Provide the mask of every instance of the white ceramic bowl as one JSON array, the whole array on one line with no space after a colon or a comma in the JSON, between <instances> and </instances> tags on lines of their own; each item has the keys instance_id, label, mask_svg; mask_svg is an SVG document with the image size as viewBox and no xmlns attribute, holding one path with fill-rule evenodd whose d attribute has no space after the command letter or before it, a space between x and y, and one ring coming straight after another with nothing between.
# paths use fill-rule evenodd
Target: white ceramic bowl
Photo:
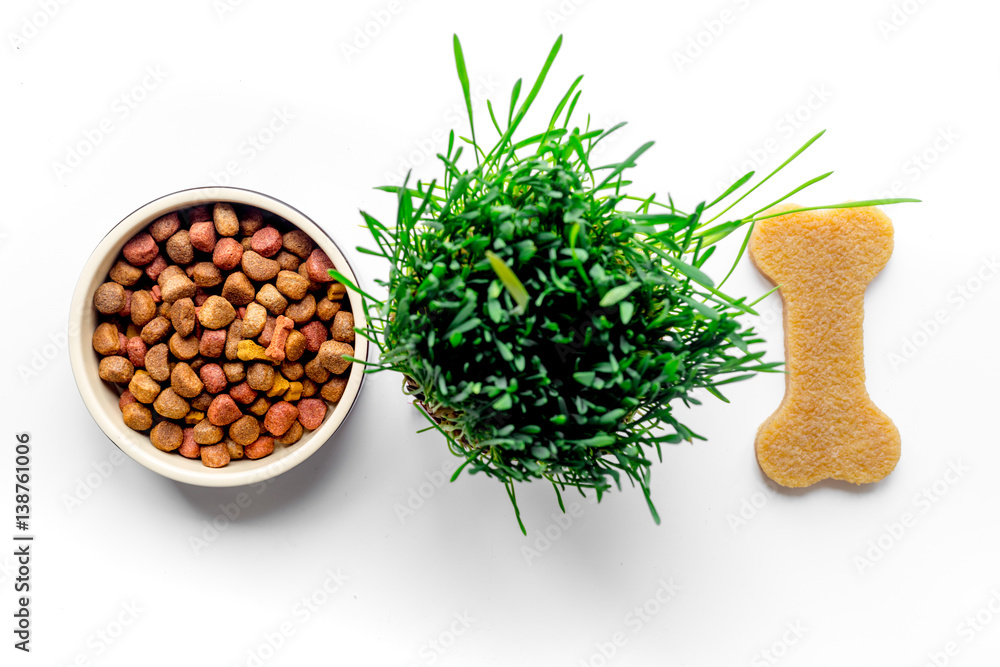
<instances>
[{"instance_id":1,"label":"white ceramic bowl","mask_svg":"<svg viewBox=\"0 0 1000 667\"><path fill-rule=\"evenodd\" d=\"M153 201L135 211L111 229L91 255L83 270L72 298L69 327L69 347L72 370L81 395L92 416L111 441L130 457L151 470L174 480L201 486L224 487L257 483L278 475L303 462L330 438L347 417L359 393L364 375L361 364L353 363L344 396L328 413L320 428L307 433L293 446L277 446L271 455L257 460L242 459L233 461L224 468L212 469L206 467L197 459L188 459L176 453L163 452L152 446L147 435L133 431L124 425L118 403L118 394L111 385L101 380L98 374L99 357L93 349L91 339L97 323L97 314L92 301L96 288L108 279L108 272L118 257L125 242L153 221L170 212L202 204L221 202L251 205L275 214L306 233L329 257L339 271L358 284L350 266L334 242L320 227L298 210L278 200L254 191L228 187L203 187L176 192ZM348 293L357 328L366 326L360 297L352 291ZM355 357L368 359L368 341L358 335L355 344Z\"/></svg>"}]
</instances>

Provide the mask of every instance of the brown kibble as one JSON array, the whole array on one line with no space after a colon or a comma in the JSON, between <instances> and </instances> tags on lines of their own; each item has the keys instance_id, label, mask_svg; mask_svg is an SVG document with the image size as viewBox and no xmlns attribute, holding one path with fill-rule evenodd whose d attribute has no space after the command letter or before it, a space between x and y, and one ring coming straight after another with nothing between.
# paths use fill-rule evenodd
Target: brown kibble
<instances>
[{"instance_id":1,"label":"brown kibble","mask_svg":"<svg viewBox=\"0 0 1000 667\"><path fill-rule=\"evenodd\" d=\"M304 374L304 365L291 360L287 359L281 364L281 375L290 381L296 381L301 379Z\"/></svg>"},{"instance_id":2,"label":"brown kibble","mask_svg":"<svg viewBox=\"0 0 1000 667\"><path fill-rule=\"evenodd\" d=\"M230 324L226 334L224 348L226 358L230 360L236 360L238 357L238 348L239 344L243 339L242 331L244 322L240 319L236 319Z\"/></svg>"},{"instance_id":3,"label":"brown kibble","mask_svg":"<svg viewBox=\"0 0 1000 667\"><path fill-rule=\"evenodd\" d=\"M303 260L309 257L314 248L314 243L306 233L300 230L296 229L285 233L282 238L282 244L284 249Z\"/></svg>"},{"instance_id":4,"label":"brown kibble","mask_svg":"<svg viewBox=\"0 0 1000 667\"><path fill-rule=\"evenodd\" d=\"M256 418L250 415L245 415L232 424L229 429L229 437L238 444L246 446L251 444L256 441L260 434L260 429L259 424Z\"/></svg>"},{"instance_id":5,"label":"brown kibble","mask_svg":"<svg viewBox=\"0 0 1000 667\"><path fill-rule=\"evenodd\" d=\"M198 354L199 344L199 339L194 334L187 337L181 337L176 331L170 338L168 342L168 346L171 353L178 359L186 361L192 359Z\"/></svg>"},{"instance_id":6,"label":"brown kibble","mask_svg":"<svg viewBox=\"0 0 1000 667\"><path fill-rule=\"evenodd\" d=\"M160 275L158 282L161 294L161 297L164 302L175 302L178 300L189 297L194 297L197 289L196 285L187 275L181 274L171 274L168 278L164 278L166 271Z\"/></svg>"},{"instance_id":7,"label":"brown kibble","mask_svg":"<svg viewBox=\"0 0 1000 667\"><path fill-rule=\"evenodd\" d=\"M134 372L134 368L130 361L124 356L105 356L100 360L99 367L99 375L102 380L118 384L127 384L131 379Z\"/></svg>"},{"instance_id":8,"label":"brown kibble","mask_svg":"<svg viewBox=\"0 0 1000 667\"><path fill-rule=\"evenodd\" d=\"M149 409L145 406L137 402L126 405L122 412L124 423L130 428L136 431L143 431L149 429L152 425L152 415Z\"/></svg>"},{"instance_id":9,"label":"brown kibble","mask_svg":"<svg viewBox=\"0 0 1000 667\"><path fill-rule=\"evenodd\" d=\"M196 320L194 303L191 298L187 297L176 301L170 306L170 320L175 331L183 337L189 336L194 330Z\"/></svg>"},{"instance_id":10,"label":"brown kibble","mask_svg":"<svg viewBox=\"0 0 1000 667\"><path fill-rule=\"evenodd\" d=\"M257 208L246 206L240 219L240 233L244 236L250 237L264 226L262 212Z\"/></svg>"},{"instance_id":11,"label":"brown kibble","mask_svg":"<svg viewBox=\"0 0 1000 667\"><path fill-rule=\"evenodd\" d=\"M341 310L337 313L331 326L331 337L335 340L353 344L355 340L354 321L353 313Z\"/></svg>"},{"instance_id":12,"label":"brown kibble","mask_svg":"<svg viewBox=\"0 0 1000 667\"><path fill-rule=\"evenodd\" d=\"M147 352L147 347L140 337L136 336L128 339L125 348L126 355L135 368L142 368L145 366L145 356Z\"/></svg>"},{"instance_id":13,"label":"brown kibble","mask_svg":"<svg viewBox=\"0 0 1000 667\"><path fill-rule=\"evenodd\" d=\"M328 286L326 297L332 301L341 301L346 295L346 286L338 281Z\"/></svg>"},{"instance_id":14,"label":"brown kibble","mask_svg":"<svg viewBox=\"0 0 1000 667\"><path fill-rule=\"evenodd\" d=\"M180 227L180 220L177 212L172 212L161 217L154 221L149 227L149 233L156 242L162 242L166 240L176 233Z\"/></svg>"},{"instance_id":15,"label":"brown kibble","mask_svg":"<svg viewBox=\"0 0 1000 667\"><path fill-rule=\"evenodd\" d=\"M203 419L195 424L193 430L194 441L200 445L212 445L221 441L223 437L224 433L223 429L213 423L208 419Z\"/></svg>"},{"instance_id":16,"label":"brown kibble","mask_svg":"<svg viewBox=\"0 0 1000 667\"><path fill-rule=\"evenodd\" d=\"M214 396L206 392L203 392L193 399L191 401L191 409L201 412L206 412L214 399Z\"/></svg>"},{"instance_id":17,"label":"brown kibble","mask_svg":"<svg viewBox=\"0 0 1000 667\"><path fill-rule=\"evenodd\" d=\"M143 327L140 334L141 339L148 345L155 345L168 336L172 329L170 321L161 316L157 316Z\"/></svg>"},{"instance_id":18,"label":"brown kibble","mask_svg":"<svg viewBox=\"0 0 1000 667\"><path fill-rule=\"evenodd\" d=\"M103 356L118 354L121 350L119 333L116 326L107 322L98 325L92 336L92 344L96 352Z\"/></svg>"},{"instance_id":19,"label":"brown kibble","mask_svg":"<svg viewBox=\"0 0 1000 667\"><path fill-rule=\"evenodd\" d=\"M230 439L226 439L223 444L225 445L230 456L231 460L236 460L244 458L244 446L234 442Z\"/></svg>"},{"instance_id":20,"label":"brown kibble","mask_svg":"<svg viewBox=\"0 0 1000 667\"><path fill-rule=\"evenodd\" d=\"M137 401L146 404L152 404L161 391L161 387L150 375L147 371L140 371L135 372L128 386L128 391L135 397Z\"/></svg>"},{"instance_id":21,"label":"brown kibble","mask_svg":"<svg viewBox=\"0 0 1000 667\"><path fill-rule=\"evenodd\" d=\"M289 252L281 251L273 258L278 262L280 270L295 272L301 263L299 258Z\"/></svg>"},{"instance_id":22,"label":"brown kibble","mask_svg":"<svg viewBox=\"0 0 1000 667\"><path fill-rule=\"evenodd\" d=\"M298 418L299 412L298 408L286 401L279 401L271 406L265 416L264 422L264 426L267 431L276 436L280 436L284 434Z\"/></svg>"},{"instance_id":23,"label":"brown kibble","mask_svg":"<svg viewBox=\"0 0 1000 667\"><path fill-rule=\"evenodd\" d=\"M170 384L174 391L180 396L184 398L193 398L199 395L204 389L204 384L188 363L180 362L173 367L170 378Z\"/></svg>"},{"instance_id":24,"label":"brown kibble","mask_svg":"<svg viewBox=\"0 0 1000 667\"><path fill-rule=\"evenodd\" d=\"M313 358L304 365L306 375L310 379L320 384L324 383L330 378L330 372L324 368L317 358Z\"/></svg>"},{"instance_id":25,"label":"brown kibble","mask_svg":"<svg viewBox=\"0 0 1000 667\"><path fill-rule=\"evenodd\" d=\"M302 356L306 349L306 337L300 332L292 329L288 334L285 342L284 351L284 355L287 360L294 362L298 361ZM296 378L287 378L290 379L298 379Z\"/></svg>"},{"instance_id":26,"label":"brown kibble","mask_svg":"<svg viewBox=\"0 0 1000 667\"><path fill-rule=\"evenodd\" d=\"M256 290L251 282L245 274L240 272L234 272L227 277L221 292L222 297L235 306L245 306L253 301L256 294Z\"/></svg>"},{"instance_id":27,"label":"brown kibble","mask_svg":"<svg viewBox=\"0 0 1000 667\"><path fill-rule=\"evenodd\" d=\"M252 404L255 400L257 396L257 392L249 386L247 382L243 381L230 388L229 395L236 401L242 404Z\"/></svg>"},{"instance_id":28,"label":"brown kibble","mask_svg":"<svg viewBox=\"0 0 1000 667\"><path fill-rule=\"evenodd\" d=\"M279 292L291 300L296 301L303 299L308 291L309 283L308 279L293 271L285 270L281 270L277 275L275 286Z\"/></svg>"},{"instance_id":29,"label":"brown kibble","mask_svg":"<svg viewBox=\"0 0 1000 667\"><path fill-rule=\"evenodd\" d=\"M284 314L291 319L297 324L303 324L309 321L316 312L316 304L315 297L311 294L307 294L302 300L289 305Z\"/></svg>"},{"instance_id":30,"label":"brown kibble","mask_svg":"<svg viewBox=\"0 0 1000 667\"><path fill-rule=\"evenodd\" d=\"M100 285L95 292L93 300L94 305L100 313L108 315L119 313L125 305L126 293L122 285L116 282L109 281Z\"/></svg>"},{"instance_id":31,"label":"brown kibble","mask_svg":"<svg viewBox=\"0 0 1000 667\"><path fill-rule=\"evenodd\" d=\"M274 383L274 369L271 364L263 363L254 363L248 368L246 381L250 388L259 391L268 391Z\"/></svg>"},{"instance_id":32,"label":"brown kibble","mask_svg":"<svg viewBox=\"0 0 1000 667\"><path fill-rule=\"evenodd\" d=\"M342 358L342 355L349 355L353 356L354 350L352 346L344 342L333 340L328 340L322 344L317 354L317 358L324 368L336 375L344 372L352 363Z\"/></svg>"},{"instance_id":33,"label":"brown kibble","mask_svg":"<svg viewBox=\"0 0 1000 667\"><path fill-rule=\"evenodd\" d=\"M236 317L236 313L235 309L231 303L223 297L213 295L208 297L198 313L198 321L205 327L209 329L221 329L228 326Z\"/></svg>"},{"instance_id":34,"label":"brown kibble","mask_svg":"<svg viewBox=\"0 0 1000 667\"><path fill-rule=\"evenodd\" d=\"M347 377L333 376L322 387L320 393L322 398L331 403L336 403L341 399L348 383Z\"/></svg>"},{"instance_id":35,"label":"brown kibble","mask_svg":"<svg viewBox=\"0 0 1000 667\"><path fill-rule=\"evenodd\" d=\"M241 247L243 248L243 252L245 253L252 250L252 239L249 237L244 237L241 241Z\"/></svg>"},{"instance_id":36,"label":"brown kibble","mask_svg":"<svg viewBox=\"0 0 1000 667\"><path fill-rule=\"evenodd\" d=\"M282 247L282 237L278 230L269 226L261 229L254 233L251 240L251 246L253 251L264 257L269 258L278 253Z\"/></svg>"},{"instance_id":37,"label":"brown kibble","mask_svg":"<svg viewBox=\"0 0 1000 667\"><path fill-rule=\"evenodd\" d=\"M266 309L261 304L254 302L246 306L246 315L243 319L242 332L243 339L251 339L261 335L268 318Z\"/></svg>"},{"instance_id":38,"label":"brown kibble","mask_svg":"<svg viewBox=\"0 0 1000 667\"><path fill-rule=\"evenodd\" d=\"M239 241L228 237L222 239L217 243L213 252L213 264L223 271L229 271L240 265L243 252L243 248Z\"/></svg>"},{"instance_id":39,"label":"brown kibble","mask_svg":"<svg viewBox=\"0 0 1000 667\"><path fill-rule=\"evenodd\" d=\"M130 319L137 327L143 327L156 317L157 313L157 306L150 292L145 290L136 290L131 297Z\"/></svg>"},{"instance_id":40,"label":"brown kibble","mask_svg":"<svg viewBox=\"0 0 1000 667\"><path fill-rule=\"evenodd\" d=\"M171 236L166 243L166 251L169 258L174 262L178 264L185 265L191 263L194 259L194 248L191 242L188 230L182 229Z\"/></svg>"},{"instance_id":41,"label":"brown kibble","mask_svg":"<svg viewBox=\"0 0 1000 667\"><path fill-rule=\"evenodd\" d=\"M265 283L256 294L256 301L262 305L274 315L281 315L285 310L288 304L287 300L272 283Z\"/></svg>"},{"instance_id":42,"label":"brown kibble","mask_svg":"<svg viewBox=\"0 0 1000 667\"><path fill-rule=\"evenodd\" d=\"M299 413L298 420L306 430L314 430L320 426L326 416L327 404L323 400L311 398L299 400L298 405Z\"/></svg>"},{"instance_id":43,"label":"brown kibble","mask_svg":"<svg viewBox=\"0 0 1000 667\"><path fill-rule=\"evenodd\" d=\"M179 448L183 441L183 429L178 425L172 422L166 421L160 421L152 430L150 434L151 443L158 449L162 451L169 452L173 451Z\"/></svg>"},{"instance_id":44,"label":"brown kibble","mask_svg":"<svg viewBox=\"0 0 1000 667\"><path fill-rule=\"evenodd\" d=\"M302 379L301 383L302 385L302 392L301 394L302 398L306 398L314 396L318 392L319 388L315 382L307 377Z\"/></svg>"},{"instance_id":45,"label":"brown kibble","mask_svg":"<svg viewBox=\"0 0 1000 667\"><path fill-rule=\"evenodd\" d=\"M305 338L305 349L311 352L318 352L321 346L328 339L328 333L326 327L320 322L316 321L312 321L299 329Z\"/></svg>"},{"instance_id":46,"label":"brown kibble","mask_svg":"<svg viewBox=\"0 0 1000 667\"><path fill-rule=\"evenodd\" d=\"M271 454L274 450L274 438L265 435L259 437L255 442L244 447L244 452L247 459L258 459Z\"/></svg>"},{"instance_id":47,"label":"brown kibble","mask_svg":"<svg viewBox=\"0 0 1000 667\"><path fill-rule=\"evenodd\" d=\"M203 365L208 362L201 356L197 356L188 363L194 371L198 372Z\"/></svg>"},{"instance_id":48,"label":"brown kibble","mask_svg":"<svg viewBox=\"0 0 1000 667\"><path fill-rule=\"evenodd\" d=\"M332 282L333 278L329 275L328 270L335 267L332 262L323 250L316 248L311 253L305 263L309 279L317 283L323 283Z\"/></svg>"},{"instance_id":49,"label":"brown kibble","mask_svg":"<svg viewBox=\"0 0 1000 667\"><path fill-rule=\"evenodd\" d=\"M268 315L264 326L263 330L257 340L261 345L266 346L270 345L276 324L276 317Z\"/></svg>"},{"instance_id":50,"label":"brown kibble","mask_svg":"<svg viewBox=\"0 0 1000 667\"><path fill-rule=\"evenodd\" d=\"M229 394L218 394L213 400L207 412L208 419L214 424L218 426L224 426L233 423L243 415Z\"/></svg>"},{"instance_id":51,"label":"brown kibble","mask_svg":"<svg viewBox=\"0 0 1000 667\"><path fill-rule=\"evenodd\" d=\"M242 272L253 281L262 282L272 280L277 275L280 270L278 263L274 260L266 258L252 250L244 252L241 259Z\"/></svg>"},{"instance_id":52,"label":"brown kibble","mask_svg":"<svg viewBox=\"0 0 1000 667\"><path fill-rule=\"evenodd\" d=\"M110 271L109 276L112 280L124 286L132 286L143 276L143 270L130 264L123 260L118 260Z\"/></svg>"},{"instance_id":53,"label":"brown kibble","mask_svg":"<svg viewBox=\"0 0 1000 667\"><path fill-rule=\"evenodd\" d=\"M172 387L167 387L161 391L155 400L153 406L157 413L168 419L181 419L186 416L190 409L190 404L183 398L178 395Z\"/></svg>"},{"instance_id":54,"label":"brown kibble","mask_svg":"<svg viewBox=\"0 0 1000 667\"><path fill-rule=\"evenodd\" d=\"M198 250L205 252L213 252L216 241L215 227L213 222L207 220L205 221L192 223L189 230L189 235L192 246Z\"/></svg>"},{"instance_id":55,"label":"brown kibble","mask_svg":"<svg viewBox=\"0 0 1000 667\"><path fill-rule=\"evenodd\" d=\"M196 285L200 287L212 287L221 283L223 279L220 269L213 262L199 262L192 267L191 278Z\"/></svg>"},{"instance_id":56,"label":"brown kibble","mask_svg":"<svg viewBox=\"0 0 1000 667\"><path fill-rule=\"evenodd\" d=\"M198 370L198 374L207 392L214 394L221 392L227 387L228 383L222 367L215 363L207 363Z\"/></svg>"},{"instance_id":57,"label":"brown kibble","mask_svg":"<svg viewBox=\"0 0 1000 667\"><path fill-rule=\"evenodd\" d=\"M200 458L200 446L194 441L193 428L183 428L182 444L177 451L184 457L192 459Z\"/></svg>"},{"instance_id":58,"label":"brown kibble","mask_svg":"<svg viewBox=\"0 0 1000 667\"><path fill-rule=\"evenodd\" d=\"M122 252L126 260L134 266L144 266L152 262L159 252L159 249L156 242L149 233L143 232L130 239L124 246Z\"/></svg>"},{"instance_id":59,"label":"brown kibble","mask_svg":"<svg viewBox=\"0 0 1000 667\"><path fill-rule=\"evenodd\" d=\"M150 348L147 352L145 358L145 368L152 378L159 382L166 381L170 376L170 370L168 360L168 346L161 343Z\"/></svg>"},{"instance_id":60,"label":"brown kibble","mask_svg":"<svg viewBox=\"0 0 1000 667\"><path fill-rule=\"evenodd\" d=\"M225 443L220 443L203 446L200 447L200 455L202 463L207 467L212 468L220 468L229 464L231 457L228 449ZM194 430L197 432L197 425Z\"/></svg>"},{"instance_id":61,"label":"brown kibble","mask_svg":"<svg viewBox=\"0 0 1000 667\"><path fill-rule=\"evenodd\" d=\"M157 280L159 275L169 266L161 254L158 254L150 264L146 266L145 273L151 280Z\"/></svg>"},{"instance_id":62,"label":"brown kibble","mask_svg":"<svg viewBox=\"0 0 1000 667\"><path fill-rule=\"evenodd\" d=\"M239 222L236 214L231 204L219 202L215 204L213 208L213 220L216 232L223 237L231 237L236 235L240 230Z\"/></svg>"},{"instance_id":63,"label":"brown kibble","mask_svg":"<svg viewBox=\"0 0 1000 667\"><path fill-rule=\"evenodd\" d=\"M267 398L261 396L250 406L249 411L253 414L259 417L263 416L269 410L271 403Z\"/></svg>"},{"instance_id":64,"label":"brown kibble","mask_svg":"<svg viewBox=\"0 0 1000 667\"><path fill-rule=\"evenodd\" d=\"M245 367L242 361L233 361L222 364L222 368L228 381L229 382L235 384L243 381L246 376Z\"/></svg>"},{"instance_id":65,"label":"brown kibble","mask_svg":"<svg viewBox=\"0 0 1000 667\"><path fill-rule=\"evenodd\" d=\"M285 446L289 446L294 444L300 440L304 432L302 425L296 420L281 437L275 439L276 442Z\"/></svg>"},{"instance_id":66,"label":"brown kibble","mask_svg":"<svg viewBox=\"0 0 1000 667\"><path fill-rule=\"evenodd\" d=\"M342 306L341 302L337 301L332 301L325 297L317 304L316 313L320 320L325 322L333 319Z\"/></svg>"}]
</instances>

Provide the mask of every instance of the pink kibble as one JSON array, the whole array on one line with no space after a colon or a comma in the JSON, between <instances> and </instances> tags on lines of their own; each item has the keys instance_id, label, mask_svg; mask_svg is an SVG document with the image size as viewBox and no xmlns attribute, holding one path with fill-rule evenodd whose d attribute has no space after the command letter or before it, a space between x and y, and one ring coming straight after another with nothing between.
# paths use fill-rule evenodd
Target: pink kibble
<instances>
[{"instance_id":1,"label":"pink kibble","mask_svg":"<svg viewBox=\"0 0 1000 667\"><path fill-rule=\"evenodd\" d=\"M122 251L125 258L128 262L134 266L144 266L152 262L159 253L159 249L156 242L150 234L146 232L142 232L131 239L125 244Z\"/></svg>"},{"instance_id":2,"label":"pink kibble","mask_svg":"<svg viewBox=\"0 0 1000 667\"><path fill-rule=\"evenodd\" d=\"M271 454L274 450L274 438L266 435L262 435L253 443L244 447L244 455L249 459L258 459Z\"/></svg>"},{"instance_id":3,"label":"pink kibble","mask_svg":"<svg viewBox=\"0 0 1000 667\"><path fill-rule=\"evenodd\" d=\"M207 392L214 394L221 392L227 385L227 380L222 368L217 364L213 363L209 363L202 366L199 370L199 376L203 383Z\"/></svg>"},{"instance_id":4,"label":"pink kibble","mask_svg":"<svg viewBox=\"0 0 1000 667\"><path fill-rule=\"evenodd\" d=\"M333 264L325 252L318 248L315 248L306 261L306 269L310 280L319 283L332 282L333 278L329 275L328 270L333 268Z\"/></svg>"},{"instance_id":5,"label":"pink kibble","mask_svg":"<svg viewBox=\"0 0 1000 667\"><path fill-rule=\"evenodd\" d=\"M219 330L204 330L201 336L199 347L200 354L205 357L216 358L222 354L225 348L226 337L227 333L224 328Z\"/></svg>"},{"instance_id":6,"label":"pink kibble","mask_svg":"<svg viewBox=\"0 0 1000 667\"><path fill-rule=\"evenodd\" d=\"M306 349L311 352L317 352L328 337L328 332L326 327L322 322L314 320L300 328L300 332L306 337Z\"/></svg>"},{"instance_id":7,"label":"pink kibble","mask_svg":"<svg viewBox=\"0 0 1000 667\"><path fill-rule=\"evenodd\" d=\"M251 246L253 250L262 256L266 257L270 257L278 253L282 247L282 234L276 229L270 226L261 229L254 233L251 239Z\"/></svg>"},{"instance_id":8,"label":"pink kibble","mask_svg":"<svg viewBox=\"0 0 1000 667\"><path fill-rule=\"evenodd\" d=\"M200 446L194 441L194 429L190 427L183 429L183 434L182 443L178 450L181 455L187 458L193 459L200 458Z\"/></svg>"},{"instance_id":9,"label":"pink kibble","mask_svg":"<svg viewBox=\"0 0 1000 667\"><path fill-rule=\"evenodd\" d=\"M140 336L135 336L128 339L125 348L129 360L135 368L144 368L145 358L147 351L147 346Z\"/></svg>"},{"instance_id":10,"label":"pink kibble","mask_svg":"<svg viewBox=\"0 0 1000 667\"><path fill-rule=\"evenodd\" d=\"M208 206L209 205L199 205L189 209L187 213L190 222L193 223L212 220L212 213Z\"/></svg>"},{"instance_id":11,"label":"pink kibble","mask_svg":"<svg viewBox=\"0 0 1000 667\"><path fill-rule=\"evenodd\" d=\"M154 303L162 303L161 291L159 285L153 285L150 291L153 299Z\"/></svg>"},{"instance_id":12,"label":"pink kibble","mask_svg":"<svg viewBox=\"0 0 1000 667\"><path fill-rule=\"evenodd\" d=\"M156 281L161 272L167 268L168 264L161 254L158 254L154 260L146 267L146 275L152 280Z\"/></svg>"},{"instance_id":13,"label":"pink kibble","mask_svg":"<svg viewBox=\"0 0 1000 667\"><path fill-rule=\"evenodd\" d=\"M137 402L137 400L134 396L129 390L125 390L121 395L119 401L119 406L122 411L129 404Z\"/></svg>"},{"instance_id":14,"label":"pink kibble","mask_svg":"<svg viewBox=\"0 0 1000 667\"><path fill-rule=\"evenodd\" d=\"M314 430L320 426L325 416L327 408L326 402L320 399L310 398L299 400L297 407L299 411L298 420L306 430Z\"/></svg>"},{"instance_id":15,"label":"pink kibble","mask_svg":"<svg viewBox=\"0 0 1000 667\"><path fill-rule=\"evenodd\" d=\"M195 292L194 301L195 305L200 308L207 300L210 294L200 287L198 287Z\"/></svg>"},{"instance_id":16,"label":"pink kibble","mask_svg":"<svg viewBox=\"0 0 1000 667\"><path fill-rule=\"evenodd\" d=\"M220 269L226 271L230 270L240 265L243 253L243 247L241 243L235 239L230 237L220 239L216 244L213 253L213 263Z\"/></svg>"},{"instance_id":17,"label":"pink kibble","mask_svg":"<svg viewBox=\"0 0 1000 667\"><path fill-rule=\"evenodd\" d=\"M207 219L206 221L193 223L189 230L189 238L193 247L204 252L213 252L216 242L216 235L214 223Z\"/></svg>"},{"instance_id":18,"label":"pink kibble","mask_svg":"<svg viewBox=\"0 0 1000 667\"><path fill-rule=\"evenodd\" d=\"M119 311L118 315L125 317L130 317L131 313L131 302L133 291L125 289L125 300L121 310Z\"/></svg>"},{"instance_id":19,"label":"pink kibble","mask_svg":"<svg viewBox=\"0 0 1000 667\"><path fill-rule=\"evenodd\" d=\"M251 388L248 383L245 381L233 386L228 393L232 398L240 403L249 405L255 401L257 396L257 391Z\"/></svg>"},{"instance_id":20,"label":"pink kibble","mask_svg":"<svg viewBox=\"0 0 1000 667\"><path fill-rule=\"evenodd\" d=\"M289 429L299 416L299 409L287 401L280 401L271 406L265 416L264 423L265 429L275 436L280 437Z\"/></svg>"},{"instance_id":21,"label":"pink kibble","mask_svg":"<svg viewBox=\"0 0 1000 667\"><path fill-rule=\"evenodd\" d=\"M239 319L245 319L246 317L247 310L245 306L240 306L237 310Z\"/></svg>"},{"instance_id":22,"label":"pink kibble","mask_svg":"<svg viewBox=\"0 0 1000 667\"><path fill-rule=\"evenodd\" d=\"M242 416L242 414L232 397L227 394L219 394L211 403L207 411L207 417L212 424L219 426L227 425L234 422Z\"/></svg>"},{"instance_id":23,"label":"pink kibble","mask_svg":"<svg viewBox=\"0 0 1000 667\"><path fill-rule=\"evenodd\" d=\"M119 335L119 351L123 351L127 349L128 338L126 337L124 333L119 332L118 337Z\"/></svg>"}]
</instances>

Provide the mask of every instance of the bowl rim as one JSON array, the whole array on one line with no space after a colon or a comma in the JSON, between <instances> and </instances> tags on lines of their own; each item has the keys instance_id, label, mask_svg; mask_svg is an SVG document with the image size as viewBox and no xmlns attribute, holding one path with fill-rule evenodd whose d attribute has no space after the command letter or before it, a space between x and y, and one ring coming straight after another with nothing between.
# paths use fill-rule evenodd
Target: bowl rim
<instances>
[{"instance_id":1,"label":"bowl rim","mask_svg":"<svg viewBox=\"0 0 1000 667\"><path fill-rule=\"evenodd\" d=\"M204 467L198 459L186 459L174 453L161 452L149 443L148 435L128 429L121 420L116 400L113 419L108 414L107 398L101 398L100 391L111 387L97 376L97 357L91 345L91 330L85 330L84 322L92 308L92 289L105 280L109 269L119 255L125 242L158 218L172 212L208 203L223 202L254 206L280 217L294 227L307 233L327 254L337 269L361 288L352 266L331 235L300 210L275 197L255 190L228 186L203 186L178 190L152 200L128 214L103 236L85 263L76 282L70 306L68 331L70 363L77 388L91 416L109 440L128 456L148 469L173 480L197 486L228 487L260 483L298 466L324 445L340 427L353 409L364 380L364 364L352 364L347 386L340 401L329 409L324 421L318 429L307 433L294 445L284 450L281 457L269 461L273 455L255 460L243 459L221 469ZM362 329L367 326L362 297L352 289L347 291L357 327ZM355 357L368 361L371 343L359 334L354 343Z\"/></svg>"}]
</instances>

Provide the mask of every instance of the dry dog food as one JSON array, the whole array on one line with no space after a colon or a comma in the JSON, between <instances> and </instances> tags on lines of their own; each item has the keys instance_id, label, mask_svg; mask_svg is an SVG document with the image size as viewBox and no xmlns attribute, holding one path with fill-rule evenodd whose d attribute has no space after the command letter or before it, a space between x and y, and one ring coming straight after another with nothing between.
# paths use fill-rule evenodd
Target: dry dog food
<instances>
[{"instance_id":1,"label":"dry dog food","mask_svg":"<svg viewBox=\"0 0 1000 667\"><path fill-rule=\"evenodd\" d=\"M99 322L92 337L100 378L119 387L123 422L135 431L148 432L153 448L201 460L206 467L219 468L239 458L258 459L273 453L275 445L290 446L323 423L330 403L340 401L352 363L341 357L354 355L354 322L344 286L330 279L331 260L304 232L261 210L220 203L168 213L128 241L93 299Z\"/></svg>"},{"instance_id":2,"label":"dry dog food","mask_svg":"<svg viewBox=\"0 0 1000 667\"><path fill-rule=\"evenodd\" d=\"M876 208L849 208L794 213L758 222L750 239L750 254L757 267L779 287L784 306L786 362L786 394L777 411L761 425L756 438L756 453L762 469L771 479L787 487L803 487L830 477L858 484L878 481L893 471L900 454L900 436L892 421L872 403L865 386L862 325L865 288L889 260L894 243L891 220Z\"/></svg>"}]
</instances>

